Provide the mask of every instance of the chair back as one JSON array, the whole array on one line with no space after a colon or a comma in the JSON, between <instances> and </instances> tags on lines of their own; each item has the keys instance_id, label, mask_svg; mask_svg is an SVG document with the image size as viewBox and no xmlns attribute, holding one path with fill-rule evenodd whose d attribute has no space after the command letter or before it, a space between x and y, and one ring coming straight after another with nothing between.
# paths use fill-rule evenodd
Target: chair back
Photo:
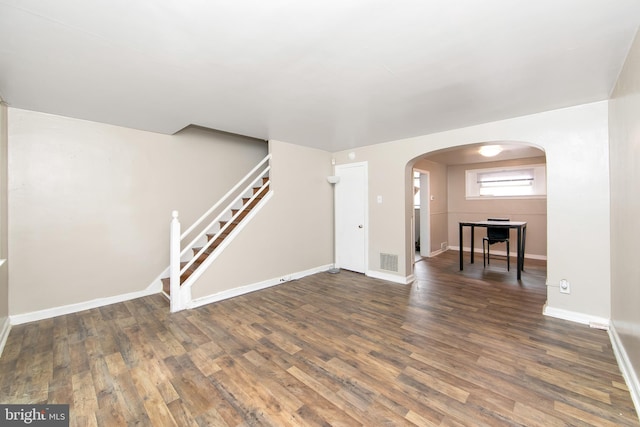
<instances>
[{"instance_id":1,"label":"chair back","mask_svg":"<svg viewBox=\"0 0 640 427\"><path fill-rule=\"evenodd\" d=\"M487 227L487 236L490 240L495 241L503 241L509 239L509 228ZM506 222L511 221L507 218L488 218L488 221L502 221Z\"/></svg>"}]
</instances>

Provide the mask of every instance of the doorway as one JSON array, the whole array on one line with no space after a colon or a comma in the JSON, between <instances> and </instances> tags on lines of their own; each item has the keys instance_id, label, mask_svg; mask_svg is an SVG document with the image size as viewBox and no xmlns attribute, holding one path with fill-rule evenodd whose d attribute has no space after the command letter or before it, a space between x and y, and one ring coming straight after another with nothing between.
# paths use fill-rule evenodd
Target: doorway
<instances>
[{"instance_id":1,"label":"doorway","mask_svg":"<svg viewBox=\"0 0 640 427\"><path fill-rule=\"evenodd\" d=\"M367 268L368 225L368 199L367 195L368 187L368 166L365 162L335 166L335 173L340 179L335 188L335 231L336 253L336 267L361 273L365 273Z\"/></svg>"},{"instance_id":2,"label":"doorway","mask_svg":"<svg viewBox=\"0 0 640 427\"><path fill-rule=\"evenodd\" d=\"M420 181L420 187L428 185L429 194L423 194L424 198L420 201L411 193L412 199L407 201L413 208L420 203L421 209L428 205L428 213L420 211L423 217L419 218L418 211L413 209L416 225L420 229L420 257L436 256L447 250L470 251L470 247L458 248L459 230L458 225L460 221L481 220L492 217L508 217L515 221L524 221L528 223L527 258L546 259L547 237L547 213L546 198L542 196L519 196L491 195L475 196L469 189L471 184L478 180L469 174L476 170L506 170L517 169L536 170L538 165L546 165L546 154L540 148L527 143L516 141L491 141L447 148L426 153L407 163L412 190L417 179L422 179L423 173L428 172L428 183ZM493 157L482 156L479 149L486 144L499 144L503 150ZM482 254L481 240L476 239L476 244L473 250ZM415 258L417 254L414 248L410 254ZM411 237L411 243L417 237L415 232ZM425 239L431 240L428 247ZM465 240L469 242L468 232ZM416 172L420 173L418 178Z\"/></svg>"},{"instance_id":3,"label":"doorway","mask_svg":"<svg viewBox=\"0 0 640 427\"><path fill-rule=\"evenodd\" d=\"M430 206L429 204L430 196L430 181L429 172L416 169L414 172L414 179L416 182L417 192L414 196L414 212L417 211L417 220L416 222L418 229L417 233L419 245L419 254L422 258L431 256Z\"/></svg>"}]
</instances>

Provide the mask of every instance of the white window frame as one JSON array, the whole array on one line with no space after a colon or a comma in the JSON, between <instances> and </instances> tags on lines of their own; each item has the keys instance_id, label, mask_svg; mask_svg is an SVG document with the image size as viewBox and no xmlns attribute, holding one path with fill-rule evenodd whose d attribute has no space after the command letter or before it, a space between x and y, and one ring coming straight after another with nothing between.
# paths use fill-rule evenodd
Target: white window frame
<instances>
[{"instance_id":1,"label":"white window frame","mask_svg":"<svg viewBox=\"0 0 640 427\"><path fill-rule=\"evenodd\" d=\"M509 166L504 167L465 170L465 195L467 200L507 199L535 199L546 198L546 164L533 164L529 165ZM503 171L506 174L512 174L518 171L529 171L533 169L533 175L530 184L531 194L523 195L481 195L482 184L479 179L480 175L489 173L498 174Z\"/></svg>"}]
</instances>

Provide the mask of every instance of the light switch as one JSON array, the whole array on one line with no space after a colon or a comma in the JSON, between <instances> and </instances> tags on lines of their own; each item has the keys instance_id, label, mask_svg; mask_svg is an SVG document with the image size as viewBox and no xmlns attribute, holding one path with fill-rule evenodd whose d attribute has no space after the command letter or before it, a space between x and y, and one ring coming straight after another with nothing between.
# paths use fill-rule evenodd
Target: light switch
<instances>
[{"instance_id":1,"label":"light switch","mask_svg":"<svg viewBox=\"0 0 640 427\"><path fill-rule=\"evenodd\" d=\"M380 195L378 195L377 198L377 203L381 204L383 200L382 196Z\"/></svg>"}]
</instances>

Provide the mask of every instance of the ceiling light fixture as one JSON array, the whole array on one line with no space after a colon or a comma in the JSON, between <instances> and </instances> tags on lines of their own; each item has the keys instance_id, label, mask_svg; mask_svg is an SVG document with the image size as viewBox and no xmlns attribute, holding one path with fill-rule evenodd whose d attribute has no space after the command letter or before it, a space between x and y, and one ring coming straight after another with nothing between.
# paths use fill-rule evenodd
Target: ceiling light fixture
<instances>
[{"instance_id":1,"label":"ceiling light fixture","mask_svg":"<svg viewBox=\"0 0 640 427\"><path fill-rule=\"evenodd\" d=\"M482 146L479 150L479 152L482 156L487 157L493 157L497 155L502 151L502 147L498 145L485 145L487 146Z\"/></svg>"}]
</instances>

